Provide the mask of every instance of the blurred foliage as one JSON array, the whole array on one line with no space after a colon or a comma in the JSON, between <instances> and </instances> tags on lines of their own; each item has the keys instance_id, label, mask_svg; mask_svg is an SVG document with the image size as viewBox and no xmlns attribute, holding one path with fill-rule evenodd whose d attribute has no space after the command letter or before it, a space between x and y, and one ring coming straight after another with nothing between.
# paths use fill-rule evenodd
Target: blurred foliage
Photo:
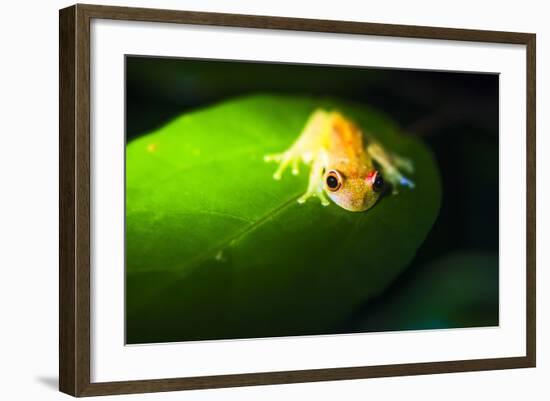
<instances>
[{"instance_id":1,"label":"blurred foliage","mask_svg":"<svg viewBox=\"0 0 550 401\"><path fill-rule=\"evenodd\" d=\"M330 333L337 329L363 301L382 292L411 261L435 220L440 206L440 178L431 153L414 137L402 135L394 123L368 107L328 98L272 96L265 95L240 98L178 117L162 128L131 142L127 148L127 338L130 343L156 342L201 339ZM296 200L307 188L308 171L296 177L288 173L280 183L271 177L276 166L263 162L263 154L283 151L294 141L312 111L319 107L341 110L391 150L414 161L416 188L385 197L366 213L351 213L335 205L323 208L315 198L300 206Z\"/></svg>"},{"instance_id":2,"label":"blurred foliage","mask_svg":"<svg viewBox=\"0 0 550 401\"><path fill-rule=\"evenodd\" d=\"M498 254L467 251L457 251L419 268L414 271L414 277L400 279L406 284L390 288L383 299L376 299L365 308L366 312L356 316L363 316L355 324L357 331L392 331L416 329L431 329L488 326L498 326L498 304L493 301L498 298L498 280L494 280L498 275Z\"/></svg>"},{"instance_id":3,"label":"blurred foliage","mask_svg":"<svg viewBox=\"0 0 550 401\"><path fill-rule=\"evenodd\" d=\"M269 93L273 92L310 95L323 95L327 93L348 99L353 99L352 93L357 90L356 82L368 83L377 79L377 75L371 74L369 70L349 69L343 75L340 69L294 64L247 63L244 69L242 63L217 61L213 62L208 61L133 57L128 59L129 67L127 77L127 104L128 110L127 134L130 139L164 124L165 120L186 109L194 108L240 95L260 92Z\"/></svg>"},{"instance_id":4,"label":"blurred foliage","mask_svg":"<svg viewBox=\"0 0 550 401\"><path fill-rule=\"evenodd\" d=\"M498 130L498 75L336 66L186 59L127 56L126 61L126 104L127 110L126 133L129 140L166 124L167 120L187 110L201 107L233 97L261 92L295 95L320 96L332 96L368 104L388 113L402 126L412 128L407 130L425 134L447 125L469 121L486 130Z\"/></svg>"}]
</instances>

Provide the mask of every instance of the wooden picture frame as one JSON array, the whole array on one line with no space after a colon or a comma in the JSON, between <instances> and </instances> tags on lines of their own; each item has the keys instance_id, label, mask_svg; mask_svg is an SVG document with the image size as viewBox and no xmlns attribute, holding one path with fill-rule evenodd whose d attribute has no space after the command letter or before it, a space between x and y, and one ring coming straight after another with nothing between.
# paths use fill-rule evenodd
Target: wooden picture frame
<instances>
[{"instance_id":1,"label":"wooden picture frame","mask_svg":"<svg viewBox=\"0 0 550 401\"><path fill-rule=\"evenodd\" d=\"M86 5L80 4L60 10L59 22L60 32L60 204L60 268L59 385L60 391L75 396L87 396L272 384L367 378L530 367L534 367L536 358L535 275L535 180L535 48L536 38L534 34L337 21L243 15ZM112 382L91 382L90 367L90 296L90 84L90 20L101 19L191 24L216 26L350 34L515 44L526 46L527 98L526 138L527 144L527 180L526 275L526 356L407 364L254 373Z\"/></svg>"}]
</instances>

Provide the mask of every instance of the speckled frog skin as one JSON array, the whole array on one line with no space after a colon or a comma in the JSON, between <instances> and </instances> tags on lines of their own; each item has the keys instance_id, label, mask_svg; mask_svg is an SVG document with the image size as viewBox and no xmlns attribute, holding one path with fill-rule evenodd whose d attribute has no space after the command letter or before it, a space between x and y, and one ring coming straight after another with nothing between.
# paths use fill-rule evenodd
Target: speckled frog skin
<instances>
[{"instance_id":1,"label":"speckled frog skin","mask_svg":"<svg viewBox=\"0 0 550 401\"><path fill-rule=\"evenodd\" d=\"M337 205L347 210L355 212L365 211L374 206L389 183L394 195L399 185L414 189L414 183L402 174L401 170L410 173L414 172L412 162L389 152L373 138L364 134L356 124L339 112L317 109L309 117L302 131L291 147L282 153L266 155L265 160L280 163L273 176L275 180L280 180L286 168L291 166L293 175L299 174L299 164L303 163L311 167L307 190L297 201L304 204L310 197L318 197L324 207L330 204L329 198Z\"/></svg>"}]
</instances>

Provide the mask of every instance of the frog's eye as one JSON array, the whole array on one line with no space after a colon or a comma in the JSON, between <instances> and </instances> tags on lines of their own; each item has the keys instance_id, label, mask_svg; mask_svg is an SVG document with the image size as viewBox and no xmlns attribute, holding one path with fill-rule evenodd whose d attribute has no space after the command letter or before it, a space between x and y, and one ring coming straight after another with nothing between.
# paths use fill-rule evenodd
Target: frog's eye
<instances>
[{"instance_id":1,"label":"frog's eye","mask_svg":"<svg viewBox=\"0 0 550 401\"><path fill-rule=\"evenodd\" d=\"M331 191L333 192L338 191L341 187L343 182L343 178L339 172L335 170L332 170L328 172L328 173L325 180L327 188Z\"/></svg>"},{"instance_id":2,"label":"frog's eye","mask_svg":"<svg viewBox=\"0 0 550 401\"><path fill-rule=\"evenodd\" d=\"M384 180L381 174L377 171L376 171L372 180L372 187L375 192L379 192L383 190L384 186Z\"/></svg>"}]
</instances>

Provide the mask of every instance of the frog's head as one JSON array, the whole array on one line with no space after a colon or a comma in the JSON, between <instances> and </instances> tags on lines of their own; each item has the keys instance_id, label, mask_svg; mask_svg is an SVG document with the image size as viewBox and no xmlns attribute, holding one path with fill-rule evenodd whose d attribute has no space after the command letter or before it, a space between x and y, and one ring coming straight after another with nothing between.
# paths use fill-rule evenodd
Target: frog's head
<instances>
[{"instance_id":1,"label":"frog's head","mask_svg":"<svg viewBox=\"0 0 550 401\"><path fill-rule=\"evenodd\" d=\"M339 206L347 210L357 212L364 211L370 208L375 204L382 193L384 188L384 181L379 171L373 170L365 176L353 175L346 176L341 172L335 169L331 169L326 171L323 178L324 188L328 196Z\"/></svg>"}]
</instances>

